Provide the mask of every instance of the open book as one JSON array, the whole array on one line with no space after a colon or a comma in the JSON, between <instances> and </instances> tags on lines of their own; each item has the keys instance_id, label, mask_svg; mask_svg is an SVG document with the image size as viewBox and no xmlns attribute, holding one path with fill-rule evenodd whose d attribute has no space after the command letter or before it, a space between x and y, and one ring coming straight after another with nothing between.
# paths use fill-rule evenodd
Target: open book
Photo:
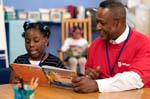
<instances>
[{"instance_id":1,"label":"open book","mask_svg":"<svg viewBox=\"0 0 150 99\"><path fill-rule=\"evenodd\" d=\"M23 79L25 83L30 83L31 80L34 76L34 78L38 77L39 79L39 81L38 81L40 85L45 85L52 84L57 86L66 87L72 87L72 83L71 82L72 78L76 76L76 72L75 72L71 70L64 69L58 68L51 66L44 66L40 67L35 65L27 64L18 64L15 63L11 64L11 65L14 71L17 76L21 76Z\"/></svg>"}]
</instances>

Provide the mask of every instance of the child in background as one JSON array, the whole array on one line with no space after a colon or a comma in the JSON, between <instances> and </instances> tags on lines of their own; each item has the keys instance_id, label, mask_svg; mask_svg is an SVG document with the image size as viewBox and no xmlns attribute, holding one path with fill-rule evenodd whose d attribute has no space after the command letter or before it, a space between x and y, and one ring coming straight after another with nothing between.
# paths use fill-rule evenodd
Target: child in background
<instances>
[{"instance_id":1,"label":"child in background","mask_svg":"<svg viewBox=\"0 0 150 99\"><path fill-rule=\"evenodd\" d=\"M23 26L24 30L23 36L25 39L25 45L27 52L26 54L18 56L15 60L14 63L25 64L30 64L40 66L45 65L52 66L60 68L65 68L62 62L59 58L55 56L50 53L48 53L47 54L46 49L49 43L49 40L48 40L51 33L49 27L41 23L37 22L36 23L32 23L28 21L26 21ZM15 75L13 71L12 70L11 77L11 81L15 76Z\"/></svg>"},{"instance_id":2,"label":"child in background","mask_svg":"<svg viewBox=\"0 0 150 99\"><path fill-rule=\"evenodd\" d=\"M85 66L84 68L86 61L86 50L88 46L88 44L87 40L82 37L83 33L83 30L78 26L74 26L70 31L71 36L65 40L64 44L62 45L61 50L66 53L69 58L68 59L69 65L71 70L77 71L77 67L79 64L79 71L80 69L79 73L81 74L84 74L85 70Z\"/></svg>"}]
</instances>

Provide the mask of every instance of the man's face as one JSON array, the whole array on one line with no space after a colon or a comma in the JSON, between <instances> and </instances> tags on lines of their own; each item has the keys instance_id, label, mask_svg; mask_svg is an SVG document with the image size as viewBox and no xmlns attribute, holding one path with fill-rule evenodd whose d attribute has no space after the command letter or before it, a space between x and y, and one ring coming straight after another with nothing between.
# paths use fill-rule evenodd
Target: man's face
<instances>
[{"instance_id":1,"label":"man's face","mask_svg":"<svg viewBox=\"0 0 150 99\"><path fill-rule=\"evenodd\" d=\"M117 35L116 36L117 30L117 24L112 15L113 15L111 11L107 8L99 8L96 14L96 18L97 24L96 29L99 31L101 39L104 40L109 41L107 40L115 39Z\"/></svg>"},{"instance_id":2,"label":"man's face","mask_svg":"<svg viewBox=\"0 0 150 99\"><path fill-rule=\"evenodd\" d=\"M45 52L45 48L47 47L48 43L48 38L43 36L40 32L39 30L35 29L30 29L26 31L25 36L25 46L27 51L29 55L29 58L33 60L40 60Z\"/></svg>"}]
</instances>

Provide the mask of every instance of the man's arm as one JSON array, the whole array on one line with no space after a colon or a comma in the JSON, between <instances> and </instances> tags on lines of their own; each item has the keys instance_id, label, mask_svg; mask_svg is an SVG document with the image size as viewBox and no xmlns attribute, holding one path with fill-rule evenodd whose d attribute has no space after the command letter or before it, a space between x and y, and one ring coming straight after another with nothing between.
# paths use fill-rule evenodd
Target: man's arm
<instances>
[{"instance_id":1,"label":"man's arm","mask_svg":"<svg viewBox=\"0 0 150 99\"><path fill-rule=\"evenodd\" d=\"M113 92L122 91L134 89L141 88L144 86L144 83L143 83L141 78L137 73L133 72L123 72L125 73L121 73L115 74L117 75L111 78L108 78L104 79L94 80L90 77L85 76L79 77L77 77L72 80L73 86L74 91L82 93L86 93L98 91L99 89L99 92Z\"/></svg>"},{"instance_id":2,"label":"man's arm","mask_svg":"<svg viewBox=\"0 0 150 99\"><path fill-rule=\"evenodd\" d=\"M144 84L142 81L141 77L136 73L131 71L132 72L129 72L119 73L114 76L115 77L109 78L96 80L96 81L98 85L99 91L102 92L113 92L122 91L134 89L141 88L145 85Z\"/></svg>"}]
</instances>

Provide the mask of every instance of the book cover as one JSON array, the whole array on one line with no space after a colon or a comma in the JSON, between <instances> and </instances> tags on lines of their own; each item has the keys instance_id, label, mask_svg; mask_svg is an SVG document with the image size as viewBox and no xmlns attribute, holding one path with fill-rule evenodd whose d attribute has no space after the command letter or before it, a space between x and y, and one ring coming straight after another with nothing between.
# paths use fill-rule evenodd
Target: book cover
<instances>
[{"instance_id":1,"label":"book cover","mask_svg":"<svg viewBox=\"0 0 150 99\"><path fill-rule=\"evenodd\" d=\"M42 66L43 72L44 70L45 75L47 78L49 83L53 84L54 85L62 87L66 87L71 88L72 86L72 78L76 76L77 75L75 71L64 69L54 67L50 66Z\"/></svg>"},{"instance_id":2,"label":"book cover","mask_svg":"<svg viewBox=\"0 0 150 99\"><path fill-rule=\"evenodd\" d=\"M17 76L21 76L22 77L24 82L29 84L32 78L34 78L38 77L39 79L38 83L40 84L38 85L48 85L48 81L45 76L41 68L41 67L35 65L27 64L18 64L15 63L11 64L11 65L14 71Z\"/></svg>"}]
</instances>

